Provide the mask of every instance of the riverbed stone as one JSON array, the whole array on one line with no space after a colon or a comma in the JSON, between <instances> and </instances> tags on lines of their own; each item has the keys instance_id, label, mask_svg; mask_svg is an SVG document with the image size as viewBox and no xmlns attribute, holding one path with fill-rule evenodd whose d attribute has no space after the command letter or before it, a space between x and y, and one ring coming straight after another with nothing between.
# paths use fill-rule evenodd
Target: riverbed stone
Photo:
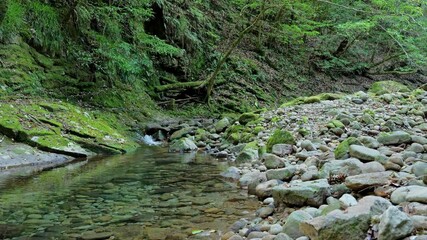
<instances>
[{"instance_id":1,"label":"riverbed stone","mask_svg":"<svg viewBox=\"0 0 427 240\"><path fill-rule=\"evenodd\" d=\"M396 240L401 239L411 234L414 227L413 222L407 215L394 206L390 206L383 214L380 220L378 227L379 231L378 232L378 240Z\"/></svg>"},{"instance_id":2,"label":"riverbed stone","mask_svg":"<svg viewBox=\"0 0 427 240\"><path fill-rule=\"evenodd\" d=\"M358 145L350 145L349 150L350 156L362 160L369 161L373 161L380 157L381 153L378 151L377 150L362 146Z\"/></svg>"},{"instance_id":3,"label":"riverbed stone","mask_svg":"<svg viewBox=\"0 0 427 240\"><path fill-rule=\"evenodd\" d=\"M259 156L258 154L258 150L250 148L246 149L243 149L238 155L236 159L236 163L240 164L245 163L251 162L257 160L258 160Z\"/></svg>"},{"instance_id":4,"label":"riverbed stone","mask_svg":"<svg viewBox=\"0 0 427 240\"><path fill-rule=\"evenodd\" d=\"M216 123L214 127L216 132L219 133L224 131L230 124L230 122L228 118L226 117L224 118L223 118Z\"/></svg>"},{"instance_id":5,"label":"riverbed stone","mask_svg":"<svg viewBox=\"0 0 427 240\"><path fill-rule=\"evenodd\" d=\"M357 139L366 147L376 149L378 148L380 144L375 138L368 136L362 136Z\"/></svg>"},{"instance_id":6,"label":"riverbed stone","mask_svg":"<svg viewBox=\"0 0 427 240\"><path fill-rule=\"evenodd\" d=\"M399 204L405 202L412 202L427 203L427 187L423 186L404 186L406 187L401 187L397 189L391 194L390 199L394 204Z\"/></svg>"},{"instance_id":7,"label":"riverbed stone","mask_svg":"<svg viewBox=\"0 0 427 240\"><path fill-rule=\"evenodd\" d=\"M286 181L290 180L294 175L297 170L298 169L294 166L289 166L289 167L277 169L272 169L267 171L266 174L267 179L270 180L274 179Z\"/></svg>"},{"instance_id":8,"label":"riverbed stone","mask_svg":"<svg viewBox=\"0 0 427 240\"><path fill-rule=\"evenodd\" d=\"M360 160L353 158L349 158L351 159L341 160L332 160L328 162L325 163L322 167L319 172L319 177L324 178L330 177L328 176L330 175L338 175L349 176L361 174L363 170L363 165L364 165Z\"/></svg>"},{"instance_id":9,"label":"riverbed stone","mask_svg":"<svg viewBox=\"0 0 427 240\"><path fill-rule=\"evenodd\" d=\"M410 134L406 132L402 131L394 131L396 132L386 133L381 133L379 137L377 138L378 142L379 142L384 145L398 145L404 143L408 143L412 141L412 138Z\"/></svg>"},{"instance_id":10,"label":"riverbed stone","mask_svg":"<svg viewBox=\"0 0 427 240\"><path fill-rule=\"evenodd\" d=\"M266 174L257 170L255 170L255 171L247 173L242 176L239 181L240 186L244 187L249 185L252 184L258 184L267 181Z\"/></svg>"},{"instance_id":11,"label":"riverbed stone","mask_svg":"<svg viewBox=\"0 0 427 240\"><path fill-rule=\"evenodd\" d=\"M416 177L421 177L427 175L427 162L418 161L412 165L412 171Z\"/></svg>"},{"instance_id":12,"label":"riverbed stone","mask_svg":"<svg viewBox=\"0 0 427 240\"><path fill-rule=\"evenodd\" d=\"M285 160L282 158L281 158L274 154L267 153L263 155L262 160L264 161L264 165L265 165L267 169L273 169L285 167Z\"/></svg>"},{"instance_id":13,"label":"riverbed stone","mask_svg":"<svg viewBox=\"0 0 427 240\"><path fill-rule=\"evenodd\" d=\"M425 150L422 144L418 143L413 143L405 150L410 151L417 153L421 153L425 151Z\"/></svg>"},{"instance_id":14,"label":"riverbed stone","mask_svg":"<svg viewBox=\"0 0 427 240\"><path fill-rule=\"evenodd\" d=\"M272 191L273 187L278 186L280 182L277 180L269 180L269 181L261 183L257 185L255 191L255 195L260 199L264 199L272 196Z\"/></svg>"},{"instance_id":15,"label":"riverbed stone","mask_svg":"<svg viewBox=\"0 0 427 240\"><path fill-rule=\"evenodd\" d=\"M234 180L239 180L240 176L240 171L237 167L231 166L233 167L230 167L226 170L220 173L221 176L227 179Z\"/></svg>"},{"instance_id":16,"label":"riverbed stone","mask_svg":"<svg viewBox=\"0 0 427 240\"><path fill-rule=\"evenodd\" d=\"M287 218L285 223L283 227L283 232L293 239L303 236L304 236L304 233L300 231L300 224L305 221L313 219L313 217L308 213L302 210L298 210L293 212L287 217Z\"/></svg>"},{"instance_id":17,"label":"riverbed stone","mask_svg":"<svg viewBox=\"0 0 427 240\"><path fill-rule=\"evenodd\" d=\"M365 189L376 186L385 185L389 182L392 172L377 172L375 173L371 173L361 174L353 176L350 176L345 179L345 185L349 188L354 191L359 191Z\"/></svg>"},{"instance_id":18,"label":"riverbed stone","mask_svg":"<svg viewBox=\"0 0 427 240\"><path fill-rule=\"evenodd\" d=\"M291 182L289 186L285 185L280 185L273 188L273 196L275 203L279 204L283 204L291 206L304 206L308 205L317 207L323 204L325 200L330 194L329 184L326 179L321 179L319 180L310 181L304 182Z\"/></svg>"},{"instance_id":19,"label":"riverbed stone","mask_svg":"<svg viewBox=\"0 0 427 240\"><path fill-rule=\"evenodd\" d=\"M274 212L274 207L272 206L266 206L261 208L256 211L256 216L260 217L261 218L265 218L273 214Z\"/></svg>"},{"instance_id":20,"label":"riverbed stone","mask_svg":"<svg viewBox=\"0 0 427 240\"><path fill-rule=\"evenodd\" d=\"M285 156L291 154L293 151L293 145L287 144L276 144L272 146L272 153L278 156Z\"/></svg>"},{"instance_id":21,"label":"riverbed stone","mask_svg":"<svg viewBox=\"0 0 427 240\"><path fill-rule=\"evenodd\" d=\"M364 239L369 228L371 217L374 215L382 214L392 204L387 200L380 197L370 196L366 196L359 201L357 205L348 208L344 211L340 210L335 210L324 216L317 217L307 221L302 222L300 225L300 230L311 239L323 240L334 239Z\"/></svg>"},{"instance_id":22,"label":"riverbed stone","mask_svg":"<svg viewBox=\"0 0 427 240\"><path fill-rule=\"evenodd\" d=\"M197 151L198 149L198 148L194 142L191 139L187 138L183 138L175 141L169 146L169 151L172 152L186 152Z\"/></svg>"}]
</instances>

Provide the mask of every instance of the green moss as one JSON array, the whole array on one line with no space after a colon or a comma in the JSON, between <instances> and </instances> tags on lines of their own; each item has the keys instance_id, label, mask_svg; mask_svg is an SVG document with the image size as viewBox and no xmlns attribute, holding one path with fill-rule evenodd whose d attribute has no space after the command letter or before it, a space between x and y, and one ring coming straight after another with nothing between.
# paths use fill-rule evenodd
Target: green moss
<instances>
[{"instance_id":1,"label":"green moss","mask_svg":"<svg viewBox=\"0 0 427 240\"><path fill-rule=\"evenodd\" d=\"M344 96L343 94L333 93L323 93L318 95L306 97L299 97L283 104L282 103L281 107L285 107L303 104L317 103L318 102L326 100L334 100L342 98Z\"/></svg>"},{"instance_id":2,"label":"green moss","mask_svg":"<svg viewBox=\"0 0 427 240\"><path fill-rule=\"evenodd\" d=\"M252 132L256 135L257 134L265 130L265 128L261 126L256 126L253 130Z\"/></svg>"},{"instance_id":3,"label":"green moss","mask_svg":"<svg viewBox=\"0 0 427 240\"><path fill-rule=\"evenodd\" d=\"M276 130L275 130L272 136L268 139L267 144L267 152L271 152L273 145L278 144L295 144L295 140L291 133L287 131L278 129Z\"/></svg>"},{"instance_id":4,"label":"green moss","mask_svg":"<svg viewBox=\"0 0 427 240\"><path fill-rule=\"evenodd\" d=\"M341 121L337 120L332 120L326 125L330 128L344 128L345 126Z\"/></svg>"},{"instance_id":5,"label":"green moss","mask_svg":"<svg viewBox=\"0 0 427 240\"><path fill-rule=\"evenodd\" d=\"M349 146L352 145L362 145L358 139L354 137L349 137L340 143L334 151L335 158L338 159L344 159L348 156L349 150Z\"/></svg>"},{"instance_id":6,"label":"green moss","mask_svg":"<svg viewBox=\"0 0 427 240\"><path fill-rule=\"evenodd\" d=\"M373 83L368 92L377 95L382 95L387 93L404 92L408 92L410 91L409 87L401 83L394 81L381 81Z\"/></svg>"},{"instance_id":7,"label":"green moss","mask_svg":"<svg viewBox=\"0 0 427 240\"><path fill-rule=\"evenodd\" d=\"M258 114L253 113L249 112L251 113L242 113L244 114L240 115L239 120L240 124L245 125L258 119L260 115Z\"/></svg>"}]
</instances>

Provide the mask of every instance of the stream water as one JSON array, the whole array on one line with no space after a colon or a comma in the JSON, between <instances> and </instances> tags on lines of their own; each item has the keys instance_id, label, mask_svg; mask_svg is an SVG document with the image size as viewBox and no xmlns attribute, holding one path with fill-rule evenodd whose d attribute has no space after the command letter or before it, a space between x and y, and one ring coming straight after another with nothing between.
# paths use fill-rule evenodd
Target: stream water
<instances>
[{"instance_id":1,"label":"stream water","mask_svg":"<svg viewBox=\"0 0 427 240\"><path fill-rule=\"evenodd\" d=\"M0 239L152 239L218 239L218 235L226 230L232 223L241 218L251 218L254 211L258 206L258 201L247 197L245 192L237 188L235 183L227 182L219 176L219 172L227 168L229 163L214 160L202 154L174 154L157 147L144 147L132 154L94 159L78 162L30 176L15 176L0 184Z\"/></svg>"}]
</instances>

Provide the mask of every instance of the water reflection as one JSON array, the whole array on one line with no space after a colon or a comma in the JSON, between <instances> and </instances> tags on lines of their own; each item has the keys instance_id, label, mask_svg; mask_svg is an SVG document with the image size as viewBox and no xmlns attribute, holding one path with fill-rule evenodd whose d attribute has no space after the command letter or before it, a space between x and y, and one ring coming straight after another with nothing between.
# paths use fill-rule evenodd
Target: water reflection
<instances>
[{"instance_id":1,"label":"water reflection","mask_svg":"<svg viewBox=\"0 0 427 240\"><path fill-rule=\"evenodd\" d=\"M0 238L27 239L76 239L107 238L113 236L117 239L166 239L167 235L175 239L192 238L193 230L207 230L199 235L211 235L206 239L216 239L218 234L209 230L223 231L236 220L242 217L252 217L248 214L257 207L257 200L248 200L245 193L237 189L234 183L226 182L217 174L228 167L227 162L219 162L200 154L171 154L160 148L144 148L132 154L79 162L48 171L32 177L14 177L2 186L0 198Z\"/></svg>"}]
</instances>

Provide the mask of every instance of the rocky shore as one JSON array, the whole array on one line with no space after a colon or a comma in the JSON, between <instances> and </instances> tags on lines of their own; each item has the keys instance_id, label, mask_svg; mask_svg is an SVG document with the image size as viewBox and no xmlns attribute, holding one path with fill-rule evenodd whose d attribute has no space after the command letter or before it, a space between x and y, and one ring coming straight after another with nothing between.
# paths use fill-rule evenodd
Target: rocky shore
<instances>
[{"instance_id":1,"label":"rocky shore","mask_svg":"<svg viewBox=\"0 0 427 240\"><path fill-rule=\"evenodd\" d=\"M246 113L236 118L227 117L213 123L196 121L170 130L167 123L147 126L147 131L161 141L170 134L170 151L205 151L218 158L225 158L236 164L221 174L225 178L239 182L240 186L247 189L249 194L257 196L263 206L256 211L254 219L241 219L231 226L229 231L222 236L222 240L257 239L267 240L312 239L377 239L381 240L406 239L427 239L427 85L421 86L414 90L392 81L377 82L366 92L359 92L352 95L329 94L297 99L274 110Z\"/></svg>"}]
</instances>

